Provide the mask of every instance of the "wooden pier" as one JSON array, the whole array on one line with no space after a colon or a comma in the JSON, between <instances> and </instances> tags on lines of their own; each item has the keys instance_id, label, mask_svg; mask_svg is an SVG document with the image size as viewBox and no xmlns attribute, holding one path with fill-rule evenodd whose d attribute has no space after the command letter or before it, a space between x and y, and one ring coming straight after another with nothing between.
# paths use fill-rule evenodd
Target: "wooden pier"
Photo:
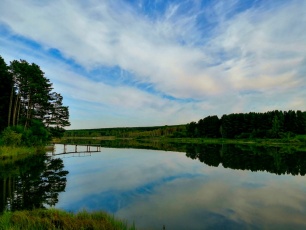
<instances>
[{"instance_id":1,"label":"wooden pier","mask_svg":"<svg viewBox=\"0 0 306 230\"><path fill-rule=\"evenodd\" d=\"M86 145L82 144L78 145L74 144L63 144L64 150L63 148L63 152L59 153L54 153L53 151L52 155L58 155L74 153L88 153L97 152L101 152L101 147L100 145L84 144ZM67 146L71 147L70 148L70 149L74 149L74 151L67 151ZM81 147L86 147L86 150L83 150L85 149Z\"/></svg>"},{"instance_id":2,"label":"wooden pier","mask_svg":"<svg viewBox=\"0 0 306 230\"><path fill-rule=\"evenodd\" d=\"M86 146L86 152L99 152L101 151L101 146L99 145L75 145L75 153L79 152L78 151L78 146ZM95 151L90 149L93 147L93 148L97 148L96 149ZM64 143L64 151L66 147L66 146ZM85 152L84 150L81 150L81 152Z\"/></svg>"}]
</instances>

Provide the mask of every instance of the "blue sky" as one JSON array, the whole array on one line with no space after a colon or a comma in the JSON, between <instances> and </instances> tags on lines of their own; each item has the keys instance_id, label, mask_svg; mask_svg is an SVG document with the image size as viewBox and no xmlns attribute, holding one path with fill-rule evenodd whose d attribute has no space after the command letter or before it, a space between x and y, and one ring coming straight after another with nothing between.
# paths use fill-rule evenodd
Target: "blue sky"
<instances>
[{"instance_id":1,"label":"blue sky","mask_svg":"<svg viewBox=\"0 0 306 230\"><path fill-rule=\"evenodd\" d=\"M8 64L12 60L24 59L39 65L53 84L55 91L63 95L65 105L69 106L71 125L70 129L110 127L147 126L181 124L196 121L208 115L221 115L236 112L262 112L275 109L284 110L306 110L306 0L235 0L213 1L203 0L171 1L157 0L109 1L92 0L86 1L77 0L73 1L0 0L0 54Z\"/></svg>"}]
</instances>

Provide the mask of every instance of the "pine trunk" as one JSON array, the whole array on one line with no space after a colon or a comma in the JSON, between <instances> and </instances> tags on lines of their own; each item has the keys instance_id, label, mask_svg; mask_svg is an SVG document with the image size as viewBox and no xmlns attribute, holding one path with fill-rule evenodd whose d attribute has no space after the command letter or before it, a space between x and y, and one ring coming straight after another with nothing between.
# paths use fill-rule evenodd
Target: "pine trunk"
<instances>
[{"instance_id":1,"label":"pine trunk","mask_svg":"<svg viewBox=\"0 0 306 230\"><path fill-rule=\"evenodd\" d=\"M28 106L27 104L27 106L26 119L24 128L25 130L28 126L28 123L30 114L31 106L31 99L29 94Z\"/></svg>"},{"instance_id":2,"label":"pine trunk","mask_svg":"<svg viewBox=\"0 0 306 230\"><path fill-rule=\"evenodd\" d=\"M13 85L11 90L10 101L8 115L8 126L10 126L11 121L12 107L13 101L13 97L14 85Z\"/></svg>"},{"instance_id":3,"label":"pine trunk","mask_svg":"<svg viewBox=\"0 0 306 230\"><path fill-rule=\"evenodd\" d=\"M19 103L17 115L17 119L16 124L19 125L20 112L21 108L21 100L20 98Z\"/></svg>"},{"instance_id":4,"label":"pine trunk","mask_svg":"<svg viewBox=\"0 0 306 230\"><path fill-rule=\"evenodd\" d=\"M18 96L16 98L15 103L13 117L13 121L12 119L13 123L12 121L14 127L16 124L16 117L17 113L18 101L20 97L20 94L18 94Z\"/></svg>"}]
</instances>

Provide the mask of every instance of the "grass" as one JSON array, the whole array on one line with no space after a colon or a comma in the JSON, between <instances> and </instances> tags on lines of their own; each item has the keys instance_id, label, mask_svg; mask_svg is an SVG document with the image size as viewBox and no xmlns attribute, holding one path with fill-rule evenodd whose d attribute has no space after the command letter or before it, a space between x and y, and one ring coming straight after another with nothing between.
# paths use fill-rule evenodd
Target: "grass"
<instances>
[{"instance_id":1,"label":"grass","mask_svg":"<svg viewBox=\"0 0 306 230\"><path fill-rule=\"evenodd\" d=\"M45 151L52 151L54 148L53 144L49 146L34 147L18 146L0 146L0 160L9 160L14 161L22 159L34 154L45 153Z\"/></svg>"},{"instance_id":2,"label":"grass","mask_svg":"<svg viewBox=\"0 0 306 230\"><path fill-rule=\"evenodd\" d=\"M31 229L39 230L43 230L48 229L53 230L57 229L68 230L83 230L87 229L94 230L101 230L105 229L110 230L134 230L136 229L134 225L129 227L126 222L116 219L112 216L104 212L99 211L93 212L82 211L76 214L56 209L37 209L30 211L26 211L4 212L2 216L0 216L0 230L21 230L33 230Z\"/></svg>"},{"instance_id":3,"label":"grass","mask_svg":"<svg viewBox=\"0 0 306 230\"><path fill-rule=\"evenodd\" d=\"M30 156L28 155L30 154L36 154L38 151L39 150L33 147L20 147L4 146L0 146L0 160L4 160L9 159L14 160L18 160L22 158Z\"/></svg>"},{"instance_id":4,"label":"grass","mask_svg":"<svg viewBox=\"0 0 306 230\"><path fill-rule=\"evenodd\" d=\"M184 143L199 144L245 144L266 145L282 145L287 144L292 145L290 144L299 145L305 145L306 143L306 135L298 135L298 136L290 138L277 139L259 138L238 139L216 138L157 138L154 140L158 140L166 142Z\"/></svg>"},{"instance_id":5,"label":"grass","mask_svg":"<svg viewBox=\"0 0 306 230\"><path fill-rule=\"evenodd\" d=\"M89 139L102 140L122 140L122 139L126 140L128 139L133 140L137 140L141 139L142 140L151 141L179 143L203 144L203 143L208 144L256 144L262 145L295 144L306 144L306 135L298 135L294 137L286 137L277 139L261 138L243 138L239 139L217 138L194 138L188 137L176 138L163 136L157 137L125 138L107 137L65 137L60 140L59 139L54 141L56 143L60 143L66 140L78 139L91 140Z\"/></svg>"},{"instance_id":6,"label":"grass","mask_svg":"<svg viewBox=\"0 0 306 230\"><path fill-rule=\"evenodd\" d=\"M294 139L299 141L302 142L306 143L306 135L297 135Z\"/></svg>"}]
</instances>

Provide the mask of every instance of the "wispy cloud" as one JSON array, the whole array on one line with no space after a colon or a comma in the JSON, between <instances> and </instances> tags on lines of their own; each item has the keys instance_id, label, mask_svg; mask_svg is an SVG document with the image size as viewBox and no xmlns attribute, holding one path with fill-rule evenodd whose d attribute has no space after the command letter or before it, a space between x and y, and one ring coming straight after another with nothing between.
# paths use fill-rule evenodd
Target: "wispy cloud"
<instances>
[{"instance_id":1,"label":"wispy cloud","mask_svg":"<svg viewBox=\"0 0 306 230\"><path fill-rule=\"evenodd\" d=\"M94 126L107 125L100 121L106 118L104 107L115 114L121 114L116 121L109 124L129 126L184 123L199 119L207 115L235 112L262 111L266 109L303 109L306 105L303 99L306 95L305 91L306 15L306 3L302 1L252 1L248 4L243 1L154 1L137 1L130 3L123 1L101 1L93 0L85 2L79 1L13 1L3 0L0 4L0 26L5 29L0 32L1 54L7 61L23 58L38 63L56 86L55 90L61 92L71 105L75 105L77 101L90 111L94 109L92 101L102 108L99 116L94 117L70 106L73 128L81 127L72 119L81 119L77 116L82 113L84 120L91 118ZM29 40L38 46L30 45ZM122 122L117 122L125 116Z\"/></svg>"}]
</instances>

